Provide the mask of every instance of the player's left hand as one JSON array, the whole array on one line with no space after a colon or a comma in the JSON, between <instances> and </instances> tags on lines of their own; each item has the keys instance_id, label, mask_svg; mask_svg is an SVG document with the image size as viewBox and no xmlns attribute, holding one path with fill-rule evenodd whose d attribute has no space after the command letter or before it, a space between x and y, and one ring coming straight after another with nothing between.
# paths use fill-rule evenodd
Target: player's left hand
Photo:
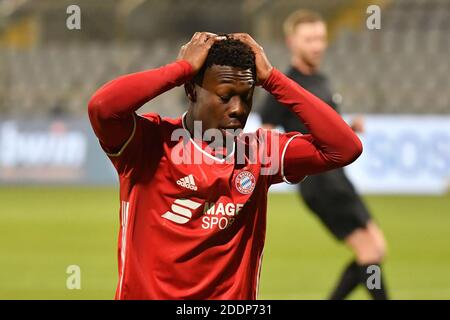
<instances>
[{"instance_id":1,"label":"player's left hand","mask_svg":"<svg viewBox=\"0 0 450 320\"><path fill-rule=\"evenodd\" d=\"M219 36L216 34L208 32L196 32L193 36L190 41L181 47L178 56L177 60L184 60L188 62L192 67L194 74L195 74L200 70L204 63L207 57L209 50L213 44L217 41L223 40L226 38L223 36Z\"/></svg>"},{"instance_id":2,"label":"player's left hand","mask_svg":"<svg viewBox=\"0 0 450 320\"><path fill-rule=\"evenodd\" d=\"M263 47L258 44L249 34L245 33L234 33L230 36L241 41L248 45L253 51L255 55L255 59L257 76L257 85L262 85L267 78L269 77L273 67L269 61L264 51Z\"/></svg>"},{"instance_id":3,"label":"player's left hand","mask_svg":"<svg viewBox=\"0 0 450 320\"><path fill-rule=\"evenodd\" d=\"M358 116L352 120L351 127L352 128L354 132L359 133L363 133L365 130L364 118L362 116Z\"/></svg>"}]
</instances>

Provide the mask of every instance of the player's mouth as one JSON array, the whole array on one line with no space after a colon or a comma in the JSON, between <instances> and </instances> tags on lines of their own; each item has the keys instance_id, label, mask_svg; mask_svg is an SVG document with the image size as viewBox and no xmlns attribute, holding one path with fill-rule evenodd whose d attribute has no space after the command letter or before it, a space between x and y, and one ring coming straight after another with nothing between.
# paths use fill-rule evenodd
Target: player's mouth
<instances>
[{"instance_id":1,"label":"player's mouth","mask_svg":"<svg viewBox=\"0 0 450 320\"><path fill-rule=\"evenodd\" d=\"M222 127L222 129L230 129L235 130L240 129L242 130L244 126L240 120L236 119L233 119L229 121L226 126Z\"/></svg>"},{"instance_id":2,"label":"player's mouth","mask_svg":"<svg viewBox=\"0 0 450 320\"><path fill-rule=\"evenodd\" d=\"M223 136L235 136L239 135L239 134L242 130L239 128L220 128L220 130Z\"/></svg>"}]
</instances>

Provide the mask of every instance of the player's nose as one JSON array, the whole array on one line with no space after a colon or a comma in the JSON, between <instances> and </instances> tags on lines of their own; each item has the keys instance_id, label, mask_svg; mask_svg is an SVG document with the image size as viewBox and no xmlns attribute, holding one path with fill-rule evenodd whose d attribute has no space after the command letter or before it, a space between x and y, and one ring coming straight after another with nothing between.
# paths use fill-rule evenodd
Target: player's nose
<instances>
[{"instance_id":1,"label":"player's nose","mask_svg":"<svg viewBox=\"0 0 450 320\"><path fill-rule=\"evenodd\" d=\"M247 112L247 107L246 103L239 97L237 96L232 99L231 98L229 112L228 116L231 118L242 119L243 116L244 118Z\"/></svg>"}]
</instances>

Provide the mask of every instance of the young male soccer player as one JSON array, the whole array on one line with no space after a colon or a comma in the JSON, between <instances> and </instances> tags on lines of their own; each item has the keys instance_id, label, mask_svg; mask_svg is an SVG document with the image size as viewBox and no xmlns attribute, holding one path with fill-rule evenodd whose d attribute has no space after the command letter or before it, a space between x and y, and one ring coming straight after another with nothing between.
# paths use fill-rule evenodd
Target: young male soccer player
<instances>
[{"instance_id":1,"label":"young male soccer player","mask_svg":"<svg viewBox=\"0 0 450 320\"><path fill-rule=\"evenodd\" d=\"M323 223L338 239L344 240L354 253L357 258L346 267L336 287L330 297L332 299L343 299L360 283L366 286L367 278L372 274L367 272L368 265L376 265L380 266L385 252L385 242L382 232L371 218L369 212L342 169L338 169L321 174L312 176L301 183L299 190L306 204L320 219ZM326 22L316 13L306 10L300 10L291 14L285 22L285 32L289 48L291 52L291 67L287 73L289 77L337 110L337 106L333 101L327 77L318 72L327 42ZM280 125L287 131L299 131L307 134L308 129L294 118L290 110L282 108L276 100L269 96L261 111L262 119L266 127ZM387 299L386 290L383 280L380 288L368 290L374 299ZM363 121L359 118L351 124L355 131L363 131Z\"/></svg>"},{"instance_id":2,"label":"young male soccer player","mask_svg":"<svg viewBox=\"0 0 450 320\"><path fill-rule=\"evenodd\" d=\"M256 299L265 236L267 191L270 185L285 180L298 182L307 175L343 166L355 160L363 150L359 139L334 110L271 66L262 48L247 34L234 34L226 37L198 31L181 49L177 61L160 68L123 76L108 83L96 92L89 103L89 118L102 147L116 168L120 178L120 190L119 279L115 299ZM272 132L260 129L247 139L230 131L243 128L252 106L253 91L256 85L260 85L296 114L310 128L310 134L288 133L277 136ZM161 118L158 114L137 115L136 111L146 102L172 88L184 84L189 101L188 112L178 119ZM232 137L232 143L212 150L204 137L211 130L225 137ZM248 157L249 152L256 148L266 150L272 159L268 162Z\"/></svg>"}]
</instances>

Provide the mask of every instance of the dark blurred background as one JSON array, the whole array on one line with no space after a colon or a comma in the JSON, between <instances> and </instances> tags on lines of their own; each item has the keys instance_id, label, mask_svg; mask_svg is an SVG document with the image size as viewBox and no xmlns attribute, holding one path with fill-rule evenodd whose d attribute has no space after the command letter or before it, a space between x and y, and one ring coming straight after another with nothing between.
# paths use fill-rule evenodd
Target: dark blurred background
<instances>
[{"instance_id":1,"label":"dark blurred background","mask_svg":"<svg viewBox=\"0 0 450 320\"><path fill-rule=\"evenodd\" d=\"M175 60L179 46L189 40L193 33L198 30L225 33L243 31L252 34L263 46L274 65L283 70L289 62L282 31L282 22L290 12L301 7L317 10L325 17L329 26L330 44L323 71L330 74L336 92L342 96L342 107L344 112L375 113L449 114L450 109L449 70L450 0L411 0L377 1L329 0L301 1L232 0L224 1L202 0L179 1L137 0L68 1L40 0L35 1L17 0L1 0L0 7L0 117L30 117L52 115L85 116L87 100L98 86L121 74L158 66ZM152 106L151 110L172 116L178 116L186 105L181 89L167 94ZM382 30L367 30L365 23L367 5L378 3L382 9ZM81 9L81 30L69 30L65 27L67 18L66 7L76 3Z\"/></svg>"}]
</instances>

